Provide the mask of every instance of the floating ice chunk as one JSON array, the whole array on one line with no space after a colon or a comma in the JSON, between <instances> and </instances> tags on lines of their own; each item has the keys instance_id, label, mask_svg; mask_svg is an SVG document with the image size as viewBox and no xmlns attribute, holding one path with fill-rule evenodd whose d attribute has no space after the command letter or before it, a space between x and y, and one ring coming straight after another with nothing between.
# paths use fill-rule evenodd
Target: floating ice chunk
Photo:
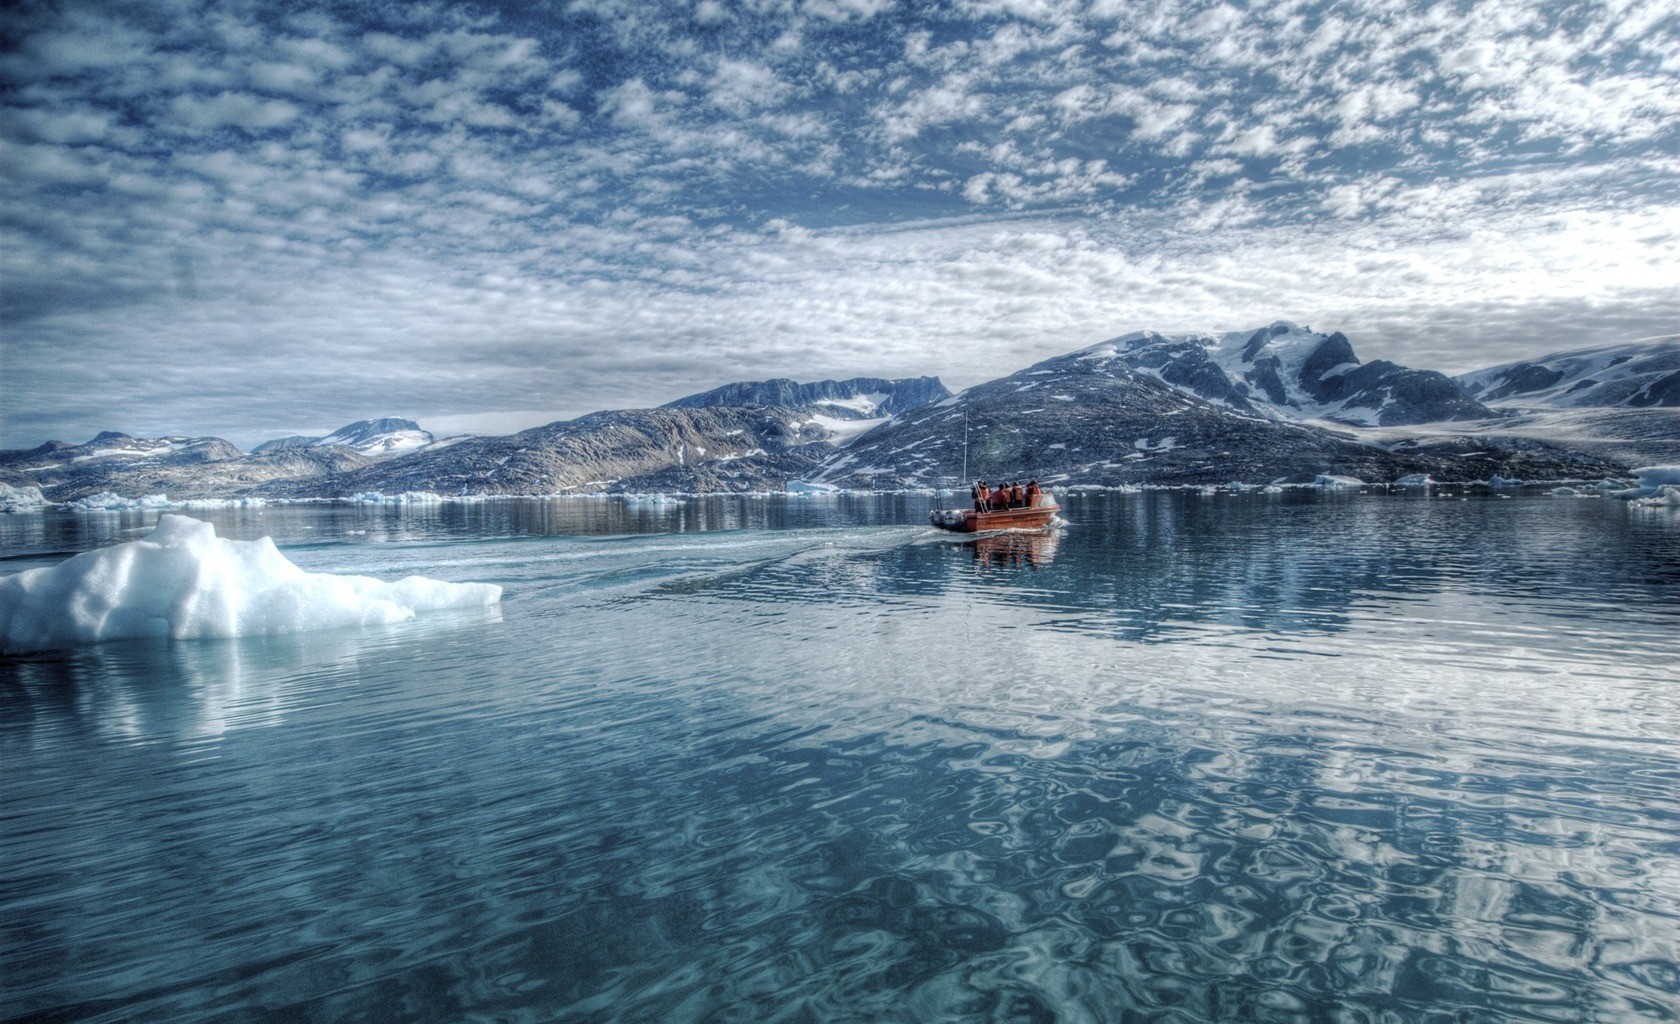
<instances>
[{"instance_id":1,"label":"floating ice chunk","mask_svg":"<svg viewBox=\"0 0 1680 1024\"><path fill-rule=\"evenodd\" d=\"M1582 492L1567 486L1560 486L1552 489L1549 494L1553 496L1564 497L1578 497L1582 496Z\"/></svg>"},{"instance_id":2,"label":"floating ice chunk","mask_svg":"<svg viewBox=\"0 0 1680 1024\"><path fill-rule=\"evenodd\" d=\"M228 637L399 622L422 611L490 606L500 601L501 587L491 584L442 582L412 575L392 584L368 577L306 572L285 558L268 538L248 542L218 538L210 524L180 515L164 515L147 538L84 553L53 567L33 569L0 579L0 649L9 652L44 649L133 637Z\"/></svg>"},{"instance_id":3,"label":"floating ice chunk","mask_svg":"<svg viewBox=\"0 0 1680 1024\"><path fill-rule=\"evenodd\" d=\"M1672 484L1662 484L1653 495L1633 499L1629 504L1645 507L1655 507L1680 508L1680 487Z\"/></svg>"},{"instance_id":4,"label":"floating ice chunk","mask_svg":"<svg viewBox=\"0 0 1680 1024\"><path fill-rule=\"evenodd\" d=\"M171 503L166 494L154 494L135 499L130 499L109 491L105 491L78 499L66 503L66 507L77 512L116 510L129 510L147 508L162 508L169 507Z\"/></svg>"},{"instance_id":5,"label":"floating ice chunk","mask_svg":"<svg viewBox=\"0 0 1680 1024\"><path fill-rule=\"evenodd\" d=\"M1660 496L1665 487L1680 487L1680 465L1655 465L1633 469L1633 473L1638 482L1634 487L1613 492L1611 496L1624 499L1648 499Z\"/></svg>"},{"instance_id":6,"label":"floating ice chunk","mask_svg":"<svg viewBox=\"0 0 1680 1024\"><path fill-rule=\"evenodd\" d=\"M1313 486L1323 489L1349 489L1364 486L1364 481L1356 477L1326 474L1320 474L1315 477Z\"/></svg>"},{"instance_id":7,"label":"floating ice chunk","mask_svg":"<svg viewBox=\"0 0 1680 1024\"><path fill-rule=\"evenodd\" d=\"M1421 474L1409 474L1398 479L1393 483L1399 487L1422 487L1426 488L1434 486L1435 482L1429 475Z\"/></svg>"},{"instance_id":8,"label":"floating ice chunk","mask_svg":"<svg viewBox=\"0 0 1680 1024\"><path fill-rule=\"evenodd\" d=\"M0 513L12 513L36 511L44 509L48 503L39 487L34 485L21 487L0 483Z\"/></svg>"},{"instance_id":9,"label":"floating ice chunk","mask_svg":"<svg viewBox=\"0 0 1680 1024\"><path fill-rule=\"evenodd\" d=\"M832 494L837 493L839 489L835 486L823 483L811 482L800 480L788 480L786 484L786 492L790 494Z\"/></svg>"}]
</instances>

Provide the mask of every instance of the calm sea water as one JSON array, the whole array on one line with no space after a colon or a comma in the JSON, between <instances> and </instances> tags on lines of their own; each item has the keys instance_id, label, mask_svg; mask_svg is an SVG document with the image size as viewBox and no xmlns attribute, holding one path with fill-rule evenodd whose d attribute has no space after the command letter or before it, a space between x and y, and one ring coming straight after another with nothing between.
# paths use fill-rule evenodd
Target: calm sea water
<instances>
[{"instance_id":1,"label":"calm sea water","mask_svg":"<svg viewBox=\"0 0 1680 1024\"><path fill-rule=\"evenodd\" d=\"M1060 534L965 543L922 527L929 498L708 499L675 506L579 500L410 509L297 507L203 513L225 537L271 536L309 570L503 583L502 607L384 628L233 641L124 643L0 662L0 1019L114 1021L1675 1021L1680 982L1680 526L1673 512L1551 497L1149 493L1070 499ZM146 532L152 516L0 516L6 573Z\"/></svg>"}]
</instances>

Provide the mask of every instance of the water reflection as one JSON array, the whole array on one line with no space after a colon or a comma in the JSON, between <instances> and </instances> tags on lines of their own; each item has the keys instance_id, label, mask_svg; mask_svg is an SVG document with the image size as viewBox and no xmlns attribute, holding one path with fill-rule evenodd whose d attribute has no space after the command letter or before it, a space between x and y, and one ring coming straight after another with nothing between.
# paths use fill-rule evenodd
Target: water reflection
<instances>
[{"instance_id":1,"label":"water reflection","mask_svg":"<svg viewBox=\"0 0 1680 1024\"><path fill-rule=\"evenodd\" d=\"M1051 529L1042 531L998 533L980 537L967 543L974 553L975 563L981 568L1026 566L1032 568L1047 566L1054 559L1059 541L1059 531Z\"/></svg>"},{"instance_id":2,"label":"water reflection","mask_svg":"<svg viewBox=\"0 0 1680 1024\"><path fill-rule=\"evenodd\" d=\"M1674 522L1601 504L1133 495L1072 499L1062 533L969 544L930 533L902 502L872 504L852 523L837 503L600 510L622 534L562 530L569 506L508 508L492 539L357 514L287 527L324 540L291 553L314 570L495 579L509 588L499 616L337 633L190 644L132 643L0 662L0 946L10 1015L20 1019L1203 1021L1673 1020L1680 918L1680 757L1671 671L1680 616ZM709 528L756 515L793 526Z\"/></svg>"}]
</instances>

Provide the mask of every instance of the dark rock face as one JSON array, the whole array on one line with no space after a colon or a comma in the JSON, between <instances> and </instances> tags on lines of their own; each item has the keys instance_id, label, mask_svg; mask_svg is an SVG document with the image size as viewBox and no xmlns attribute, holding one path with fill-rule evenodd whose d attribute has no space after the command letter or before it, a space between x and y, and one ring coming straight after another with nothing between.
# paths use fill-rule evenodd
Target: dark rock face
<instances>
[{"instance_id":1,"label":"dark rock face","mask_svg":"<svg viewBox=\"0 0 1680 1024\"><path fill-rule=\"evenodd\" d=\"M875 378L855 378L843 381L828 380L804 384L785 378L732 384L667 403L663 408L768 407L791 409L810 409L836 418L863 419L894 415L949 397L950 393L935 376L894 380Z\"/></svg>"}]
</instances>

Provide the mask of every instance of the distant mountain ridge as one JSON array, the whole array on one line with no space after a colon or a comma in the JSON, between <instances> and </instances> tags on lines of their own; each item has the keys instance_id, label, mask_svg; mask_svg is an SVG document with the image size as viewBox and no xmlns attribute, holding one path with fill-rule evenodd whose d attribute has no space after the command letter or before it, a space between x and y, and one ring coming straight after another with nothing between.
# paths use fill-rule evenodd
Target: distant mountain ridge
<instances>
[{"instance_id":1,"label":"distant mountain ridge","mask_svg":"<svg viewBox=\"0 0 1680 1024\"><path fill-rule=\"evenodd\" d=\"M891 416L950 397L950 392L937 377L925 377L894 380L880 378L854 378L842 381L826 380L802 384L786 378L734 383L666 403L662 408L763 407L809 410L840 419L871 419Z\"/></svg>"},{"instance_id":2,"label":"distant mountain ridge","mask_svg":"<svg viewBox=\"0 0 1680 1024\"><path fill-rule=\"evenodd\" d=\"M1273 335L1275 327L1221 339L1204 336L1131 335L1056 357L894 419L865 435L824 464L814 481L843 488L966 487L960 477L989 479L1034 477L1053 486L1309 482L1323 474L1386 482L1422 473L1440 479L1590 478L1617 472L1609 460L1526 439L1487 440L1455 435L1408 437L1378 444L1358 428L1333 429L1276 412L1326 373L1349 365L1351 352L1339 336L1313 336L1291 325ZM1414 390L1412 372L1385 363L1361 388L1340 393L1408 416L1427 406L1461 414L1482 407L1449 394L1435 400L1446 378L1434 373ZM1214 359L1245 348L1249 354L1230 361L1277 372L1279 402L1240 390ZM1285 337L1295 358L1269 360L1266 342ZM1321 415L1331 399L1296 410Z\"/></svg>"},{"instance_id":3,"label":"distant mountain ridge","mask_svg":"<svg viewBox=\"0 0 1680 1024\"><path fill-rule=\"evenodd\" d=\"M1460 375L1453 379L1469 394L1486 403L1519 407L1585 408L1680 408L1680 335L1645 342L1596 347L1556 353L1538 359L1513 362Z\"/></svg>"},{"instance_id":4,"label":"distant mountain ridge","mask_svg":"<svg viewBox=\"0 0 1680 1024\"><path fill-rule=\"evenodd\" d=\"M31 450L0 452L0 483L62 501L110 492L129 497L166 493L176 500L212 497L336 497L362 493L529 494L780 490L795 480L869 489L962 485L965 426L969 477L1037 477L1056 486L1308 481L1323 473L1383 482L1419 474L1455 481L1509 478L1590 480L1627 474L1636 463L1680 461L1676 410L1656 407L1517 411L1491 408L1440 373L1358 360L1348 339L1280 321L1256 330L1214 335L1137 332L1061 355L954 395L936 378L742 381L682 398L660 408L600 412L504 436L437 439L410 419L361 420L322 438L277 438L246 454L219 438L134 438L110 431L81 446L54 441ZM1593 371L1540 367L1569 400L1665 400L1667 347L1650 353L1589 359ZM1483 395L1534 378L1530 363L1465 374Z\"/></svg>"}]
</instances>

